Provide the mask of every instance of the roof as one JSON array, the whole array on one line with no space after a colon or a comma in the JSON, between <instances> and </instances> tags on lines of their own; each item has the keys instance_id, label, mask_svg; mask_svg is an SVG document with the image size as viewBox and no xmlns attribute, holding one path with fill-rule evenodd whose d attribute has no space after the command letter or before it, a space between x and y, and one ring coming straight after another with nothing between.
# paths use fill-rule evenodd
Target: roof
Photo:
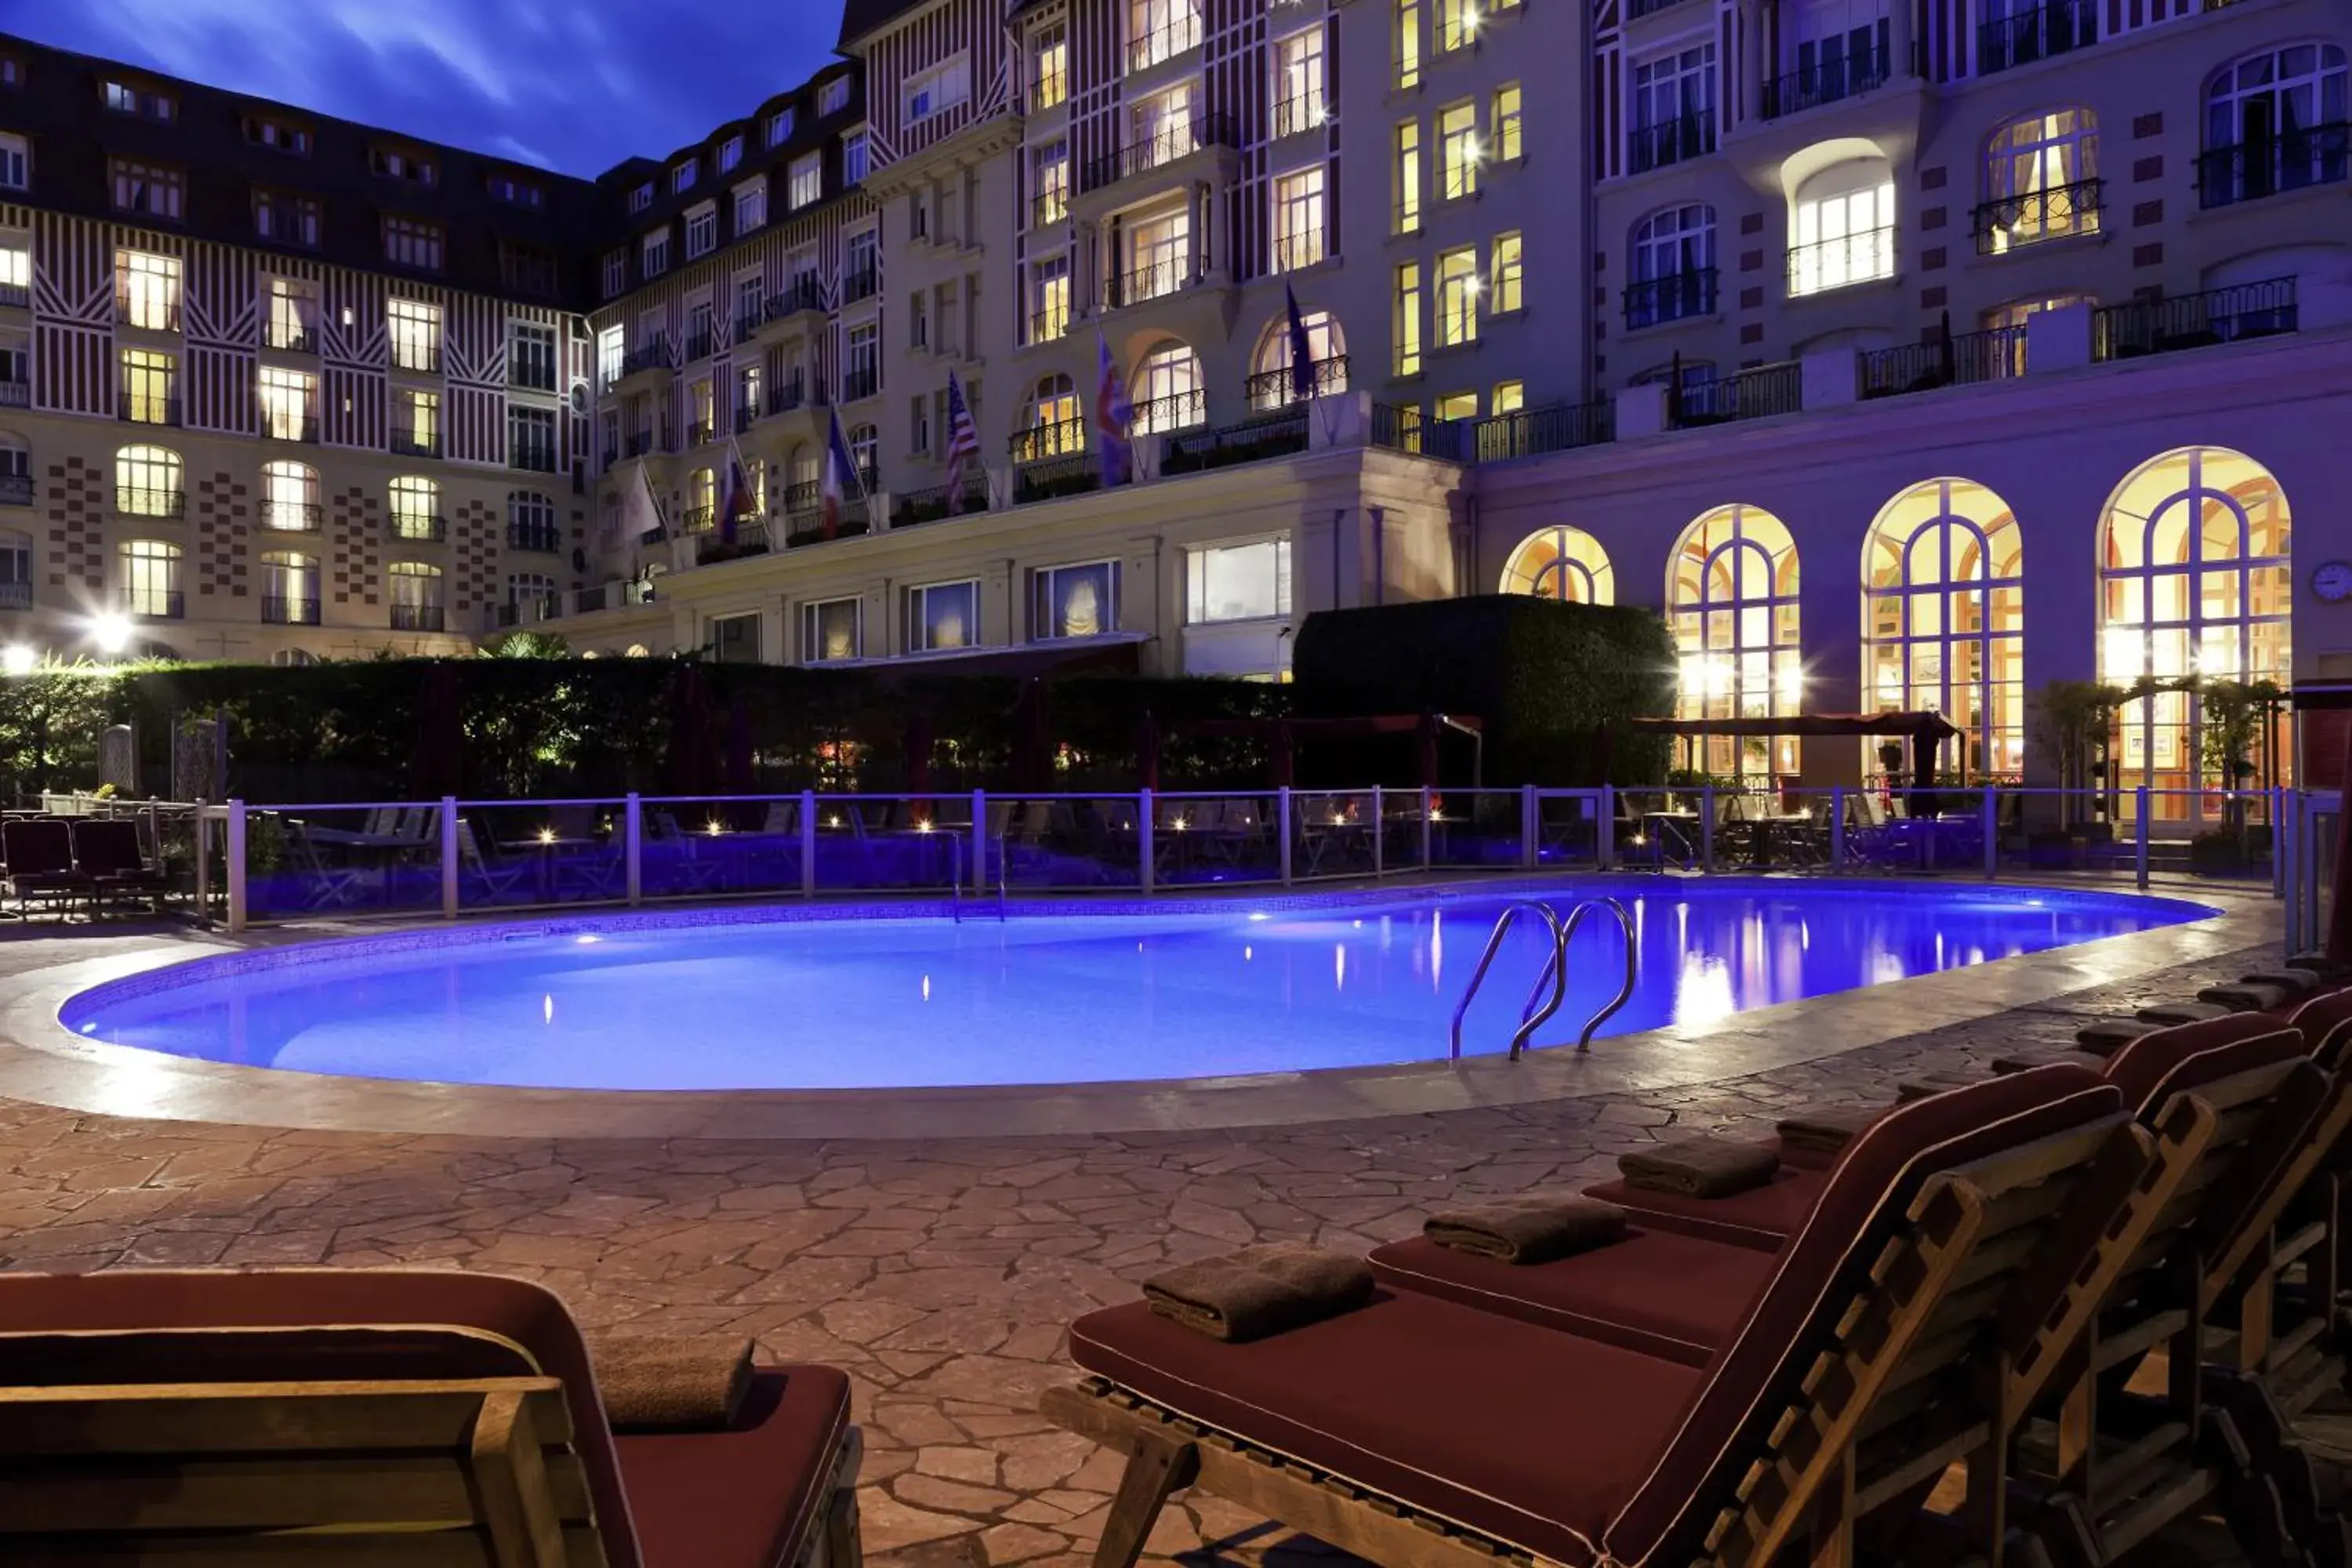
<instances>
[{"instance_id":1,"label":"roof","mask_svg":"<svg viewBox=\"0 0 2352 1568\"><path fill-rule=\"evenodd\" d=\"M843 0L843 16L836 47L845 52L856 43L900 17L921 8L930 0Z\"/></svg>"}]
</instances>

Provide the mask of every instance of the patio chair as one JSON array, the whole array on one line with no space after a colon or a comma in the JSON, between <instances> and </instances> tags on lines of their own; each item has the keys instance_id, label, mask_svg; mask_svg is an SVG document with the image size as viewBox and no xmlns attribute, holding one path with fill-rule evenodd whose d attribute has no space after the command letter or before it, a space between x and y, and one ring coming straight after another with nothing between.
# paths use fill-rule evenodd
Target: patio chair
<instances>
[{"instance_id":1,"label":"patio chair","mask_svg":"<svg viewBox=\"0 0 2352 1568\"><path fill-rule=\"evenodd\" d=\"M25 915L30 900L64 901L69 913L73 900L94 895L94 884L76 868L68 824L58 816L11 819L0 824L0 859L5 859L7 891L16 900L19 916Z\"/></svg>"},{"instance_id":2,"label":"patio chair","mask_svg":"<svg viewBox=\"0 0 2352 1568\"><path fill-rule=\"evenodd\" d=\"M517 891L533 874L535 868L529 860L511 858L492 859L486 856L473 819L460 816L457 826L461 888L472 895L468 901L494 903L531 900L516 898Z\"/></svg>"},{"instance_id":3,"label":"patio chair","mask_svg":"<svg viewBox=\"0 0 2352 1568\"><path fill-rule=\"evenodd\" d=\"M587 1347L562 1301L533 1283L452 1271L284 1270L5 1276L0 1287L0 1474L11 1504L0 1516L0 1558L15 1561L426 1565L463 1563L513 1568L859 1568L854 1480L862 1451L844 1374L822 1366L759 1366L733 1420L706 1428L616 1436L610 1431Z\"/></svg>"},{"instance_id":4,"label":"patio chair","mask_svg":"<svg viewBox=\"0 0 2352 1568\"><path fill-rule=\"evenodd\" d=\"M69 828L76 867L91 883L94 910L110 900L144 901L152 907L166 889L166 878L160 868L150 865L141 851L137 825L129 818L76 818Z\"/></svg>"},{"instance_id":5,"label":"patio chair","mask_svg":"<svg viewBox=\"0 0 2352 1568\"><path fill-rule=\"evenodd\" d=\"M1970 1457L1970 1495L2000 1496L1999 1358L2067 1299L2065 1281L2103 1256L2101 1233L2073 1220L2126 1192L2147 1160L2147 1137L2095 1075L2062 1066L2033 1076L2040 1102L1988 1128L1968 1128L1945 1105L1910 1127L1933 1166L1907 1202L1856 1166L1780 1261L1735 1337L1705 1370L1417 1293L1374 1288L1366 1305L1252 1343L1221 1343L1137 1304L1088 1314L1071 1328L1072 1354L1087 1381L1046 1395L1048 1417L1130 1457L1096 1558L1097 1568L1130 1568L1167 1497L1191 1484L1379 1563L1408 1568L1489 1568L1494 1562L1767 1564L1788 1551L1817 1563L1852 1562L1856 1526L1885 1510L1913 1510L1953 1461Z\"/></svg>"}]
</instances>

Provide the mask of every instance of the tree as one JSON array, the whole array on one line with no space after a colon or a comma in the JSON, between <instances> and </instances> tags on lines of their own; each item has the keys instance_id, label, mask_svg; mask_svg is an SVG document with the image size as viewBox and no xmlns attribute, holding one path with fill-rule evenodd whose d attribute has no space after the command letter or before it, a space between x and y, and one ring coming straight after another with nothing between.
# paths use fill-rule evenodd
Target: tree
<instances>
[{"instance_id":1,"label":"tree","mask_svg":"<svg viewBox=\"0 0 2352 1568\"><path fill-rule=\"evenodd\" d=\"M478 650L479 657L504 658L551 659L569 657L568 642L561 634L520 629L508 632L482 645Z\"/></svg>"}]
</instances>

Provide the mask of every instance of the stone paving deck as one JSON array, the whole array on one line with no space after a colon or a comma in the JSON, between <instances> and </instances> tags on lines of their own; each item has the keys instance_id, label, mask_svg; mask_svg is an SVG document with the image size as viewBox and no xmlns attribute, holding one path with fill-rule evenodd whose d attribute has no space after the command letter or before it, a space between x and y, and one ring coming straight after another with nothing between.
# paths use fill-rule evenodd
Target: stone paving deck
<instances>
[{"instance_id":1,"label":"stone paving deck","mask_svg":"<svg viewBox=\"0 0 2352 1568\"><path fill-rule=\"evenodd\" d=\"M1886 1103L1900 1078L2041 1043L2065 1045L2080 1022L2244 973L2276 954L2254 950L1809 1064L1695 1089L1295 1128L987 1141L880 1142L522 1141L289 1131L121 1120L0 1100L0 1268L64 1270L147 1266L412 1265L496 1270L544 1282L594 1327L626 1322L750 1333L769 1358L828 1362L850 1371L868 1445L862 1503L867 1555L882 1568L1084 1562L1100 1531L1118 1463L1034 1415L1039 1392L1068 1375L1062 1330L1075 1315L1134 1298L1139 1280L1162 1266L1261 1239L1293 1237L1358 1251L1409 1234L1439 1201L1602 1177L1619 1154L1665 1136L1759 1128L1798 1105ZM1255 1563L1328 1551L1215 1500L1189 1496L1169 1510L1149 1546L1152 1559ZM0 962L22 973L44 944L16 942Z\"/></svg>"}]
</instances>

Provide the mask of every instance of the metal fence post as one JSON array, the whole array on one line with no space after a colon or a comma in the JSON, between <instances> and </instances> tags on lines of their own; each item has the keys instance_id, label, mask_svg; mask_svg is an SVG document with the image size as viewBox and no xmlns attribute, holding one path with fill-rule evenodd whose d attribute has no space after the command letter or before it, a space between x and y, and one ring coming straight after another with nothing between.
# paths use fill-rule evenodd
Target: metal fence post
<instances>
[{"instance_id":1,"label":"metal fence post","mask_svg":"<svg viewBox=\"0 0 2352 1568\"><path fill-rule=\"evenodd\" d=\"M1541 803L1535 787L1531 784L1521 786L1521 850L1520 862L1523 869L1533 870L1539 867L1541 819Z\"/></svg>"},{"instance_id":2,"label":"metal fence post","mask_svg":"<svg viewBox=\"0 0 2352 1568\"><path fill-rule=\"evenodd\" d=\"M1381 786L1375 784L1370 791L1371 808L1370 816L1372 860L1372 875L1377 879L1384 875L1385 866L1384 843L1385 833L1383 793Z\"/></svg>"},{"instance_id":3,"label":"metal fence post","mask_svg":"<svg viewBox=\"0 0 2352 1568\"><path fill-rule=\"evenodd\" d=\"M633 792L625 795L623 816L625 891L626 902L631 908L641 905L643 898L642 826L643 821L641 795Z\"/></svg>"},{"instance_id":4,"label":"metal fence post","mask_svg":"<svg viewBox=\"0 0 2352 1568\"><path fill-rule=\"evenodd\" d=\"M1150 896L1155 892L1153 791L1146 787L1139 791L1139 811L1138 829L1139 887L1143 894Z\"/></svg>"},{"instance_id":5,"label":"metal fence post","mask_svg":"<svg viewBox=\"0 0 2352 1568\"><path fill-rule=\"evenodd\" d=\"M803 897L813 897L816 888L816 856L817 839L816 798L814 790L804 790L800 796L801 890Z\"/></svg>"},{"instance_id":6,"label":"metal fence post","mask_svg":"<svg viewBox=\"0 0 2352 1568\"><path fill-rule=\"evenodd\" d=\"M1831 865L1833 871L1843 871L1846 861L1846 787L1843 785L1832 786L1830 841Z\"/></svg>"},{"instance_id":7,"label":"metal fence post","mask_svg":"<svg viewBox=\"0 0 2352 1568\"><path fill-rule=\"evenodd\" d=\"M1999 872L1999 803L1995 785L1987 784L1983 791L1980 805L1981 827L1983 837L1983 862L1984 875L1988 880L1996 879Z\"/></svg>"},{"instance_id":8,"label":"metal fence post","mask_svg":"<svg viewBox=\"0 0 2352 1568\"><path fill-rule=\"evenodd\" d=\"M1292 791L1289 786L1280 786L1276 793L1276 820L1279 851L1280 880L1285 887L1292 886L1293 880L1293 805Z\"/></svg>"},{"instance_id":9,"label":"metal fence post","mask_svg":"<svg viewBox=\"0 0 2352 1568\"><path fill-rule=\"evenodd\" d=\"M1616 821L1616 794L1613 785L1604 783L1600 789L1596 806L1596 859L1599 868L1605 870L1614 869L1616 865L1615 825Z\"/></svg>"},{"instance_id":10,"label":"metal fence post","mask_svg":"<svg viewBox=\"0 0 2352 1568\"><path fill-rule=\"evenodd\" d=\"M1432 866L1433 835L1432 817L1434 792L1425 784L1420 791L1421 798L1420 863L1423 870L1427 871Z\"/></svg>"},{"instance_id":11,"label":"metal fence post","mask_svg":"<svg viewBox=\"0 0 2352 1568\"><path fill-rule=\"evenodd\" d=\"M194 896L200 921L207 929L211 927L210 877L208 806L205 800L200 797L194 801Z\"/></svg>"},{"instance_id":12,"label":"metal fence post","mask_svg":"<svg viewBox=\"0 0 2352 1568\"><path fill-rule=\"evenodd\" d=\"M232 934L245 931L247 923L247 804L241 799L232 799L228 804L226 854L227 908L227 929Z\"/></svg>"},{"instance_id":13,"label":"metal fence post","mask_svg":"<svg viewBox=\"0 0 2352 1568\"><path fill-rule=\"evenodd\" d=\"M1712 875L1716 868L1715 841L1717 815L1716 786L1708 784L1701 789L1700 838L1701 869Z\"/></svg>"},{"instance_id":14,"label":"metal fence post","mask_svg":"<svg viewBox=\"0 0 2352 1568\"><path fill-rule=\"evenodd\" d=\"M985 790L977 788L972 791L971 807L973 860L971 890L976 895L984 891L987 884L987 802Z\"/></svg>"},{"instance_id":15,"label":"metal fence post","mask_svg":"<svg viewBox=\"0 0 2352 1568\"><path fill-rule=\"evenodd\" d=\"M2137 887L2144 890L2150 886L2149 858L2149 786L2144 784L2136 786L2136 816L2135 857Z\"/></svg>"},{"instance_id":16,"label":"metal fence post","mask_svg":"<svg viewBox=\"0 0 2352 1568\"><path fill-rule=\"evenodd\" d=\"M2272 835L2272 871L2273 898L2284 898L2286 884L2286 871L2283 805L2285 792L2281 786L2273 785L2267 791L2267 817Z\"/></svg>"},{"instance_id":17,"label":"metal fence post","mask_svg":"<svg viewBox=\"0 0 2352 1568\"><path fill-rule=\"evenodd\" d=\"M440 805L440 880L442 912L444 919L454 919L459 911L459 826L455 796L443 796Z\"/></svg>"}]
</instances>

